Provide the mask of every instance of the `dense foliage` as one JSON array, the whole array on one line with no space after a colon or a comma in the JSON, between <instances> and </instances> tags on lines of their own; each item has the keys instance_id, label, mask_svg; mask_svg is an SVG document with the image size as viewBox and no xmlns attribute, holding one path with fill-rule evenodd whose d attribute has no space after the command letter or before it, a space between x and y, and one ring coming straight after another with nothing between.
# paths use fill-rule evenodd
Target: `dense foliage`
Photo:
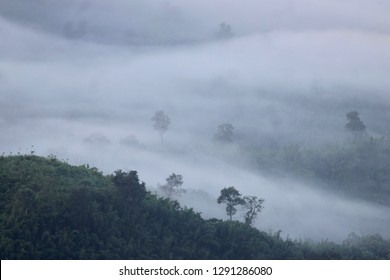
<instances>
[{"instance_id":1,"label":"dense foliage","mask_svg":"<svg viewBox=\"0 0 390 280\"><path fill-rule=\"evenodd\" d=\"M160 198L147 192L135 171L125 172L118 170L113 175L105 176L96 169L85 166L72 166L53 157L45 158L29 155L23 156L0 156L0 259L390 259L390 240L385 240L379 235L359 237L352 234L342 245L329 242L315 243L287 240L282 239L279 232L272 234L262 232L246 224L235 221L224 221L215 219L205 220L191 209L183 208L175 201Z\"/></svg>"}]
</instances>

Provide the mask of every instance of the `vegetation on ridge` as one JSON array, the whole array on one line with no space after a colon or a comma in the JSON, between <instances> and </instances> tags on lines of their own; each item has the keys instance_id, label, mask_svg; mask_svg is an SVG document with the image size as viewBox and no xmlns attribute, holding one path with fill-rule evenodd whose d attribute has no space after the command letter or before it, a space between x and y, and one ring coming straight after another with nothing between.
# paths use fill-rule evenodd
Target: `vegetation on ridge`
<instances>
[{"instance_id":1,"label":"vegetation on ridge","mask_svg":"<svg viewBox=\"0 0 390 280\"><path fill-rule=\"evenodd\" d=\"M95 168L84 166L72 166L53 157L44 158L32 155L0 156L0 259L390 259L390 240L385 240L379 235L362 236L350 235L342 245L329 242L314 243L281 239L280 232L268 234L241 222L212 219L206 220L191 209L183 208L175 201L160 198L146 191L144 182L140 182L136 171L125 172L120 170L111 175L105 176Z\"/></svg>"}]
</instances>

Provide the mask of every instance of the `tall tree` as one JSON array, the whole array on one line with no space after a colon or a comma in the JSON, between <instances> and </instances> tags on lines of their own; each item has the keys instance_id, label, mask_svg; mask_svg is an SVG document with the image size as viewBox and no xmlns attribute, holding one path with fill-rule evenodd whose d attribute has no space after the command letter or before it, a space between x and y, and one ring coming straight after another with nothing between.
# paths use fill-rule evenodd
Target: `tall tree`
<instances>
[{"instance_id":1,"label":"tall tree","mask_svg":"<svg viewBox=\"0 0 390 280\"><path fill-rule=\"evenodd\" d=\"M263 205L264 199L259 199L258 197L254 196L244 196L243 198L244 202L243 207L245 210L245 223L249 225L252 225L253 221L262 210L263 208L262 203Z\"/></svg>"},{"instance_id":2,"label":"tall tree","mask_svg":"<svg viewBox=\"0 0 390 280\"><path fill-rule=\"evenodd\" d=\"M158 132L160 136L161 140L161 145L163 145L163 136L166 131L167 131L169 126L171 122L168 116L168 115L165 114L164 111L160 110L161 111L156 111L154 116L150 119L154 122L153 126Z\"/></svg>"},{"instance_id":3,"label":"tall tree","mask_svg":"<svg viewBox=\"0 0 390 280\"><path fill-rule=\"evenodd\" d=\"M186 192L187 191L180 187L183 185L183 179L182 175L178 175L178 174L173 173L167 178L166 179L166 184L160 186L160 188L163 192L167 198L171 199L174 195L180 196L181 194Z\"/></svg>"},{"instance_id":4,"label":"tall tree","mask_svg":"<svg viewBox=\"0 0 390 280\"><path fill-rule=\"evenodd\" d=\"M244 201L241 195L237 189L236 190L234 186L230 186L232 187L225 188L221 190L220 195L217 200L218 204L222 203L226 204L226 212L230 219L231 220L232 220L232 216L237 212L237 210L235 206L244 204Z\"/></svg>"}]
</instances>

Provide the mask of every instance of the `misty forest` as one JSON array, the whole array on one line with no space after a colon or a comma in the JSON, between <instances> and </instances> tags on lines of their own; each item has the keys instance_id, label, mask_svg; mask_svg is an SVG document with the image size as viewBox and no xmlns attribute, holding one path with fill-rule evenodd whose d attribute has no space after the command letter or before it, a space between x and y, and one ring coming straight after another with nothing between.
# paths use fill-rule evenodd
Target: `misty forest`
<instances>
[{"instance_id":1,"label":"misty forest","mask_svg":"<svg viewBox=\"0 0 390 280\"><path fill-rule=\"evenodd\" d=\"M390 2L382 0L329 1L263 0L187 0L63 0L0 0L0 259L362 259L390 259L390 26Z\"/></svg>"}]
</instances>

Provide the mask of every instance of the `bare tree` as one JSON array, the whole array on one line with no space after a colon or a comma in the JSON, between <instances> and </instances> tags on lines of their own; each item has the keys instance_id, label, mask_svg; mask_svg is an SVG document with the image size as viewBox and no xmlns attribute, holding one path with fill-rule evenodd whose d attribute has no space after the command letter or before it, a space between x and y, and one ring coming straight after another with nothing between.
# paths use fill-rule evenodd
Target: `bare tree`
<instances>
[{"instance_id":1,"label":"bare tree","mask_svg":"<svg viewBox=\"0 0 390 280\"><path fill-rule=\"evenodd\" d=\"M260 199L255 196L244 196L243 198L244 202L243 204L243 208L246 212L245 213L245 223L249 225L252 225L253 221L262 210L264 208L262 205L264 201L264 199Z\"/></svg>"}]
</instances>

